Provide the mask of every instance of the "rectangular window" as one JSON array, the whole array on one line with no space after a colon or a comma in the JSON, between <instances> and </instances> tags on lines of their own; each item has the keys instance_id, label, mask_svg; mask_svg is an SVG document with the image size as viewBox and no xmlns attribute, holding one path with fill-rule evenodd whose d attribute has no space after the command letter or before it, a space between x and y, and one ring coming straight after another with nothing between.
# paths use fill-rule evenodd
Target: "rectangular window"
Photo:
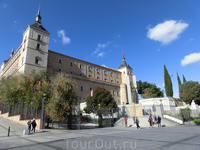
<instances>
[{"instance_id":1,"label":"rectangular window","mask_svg":"<svg viewBox=\"0 0 200 150\"><path fill-rule=\"evenodd\" d=\"M35 58L35 64L38 64L39 60L38 58Z\"/></svg>"},{"instance_id":2,"label":"rectangular window","mask_svg":"<svg viewBox=\"0 0 200 150\"><path fill-rule=\"evenodd\" d=\"M62 63L62 59L60 57L59 59L59 63L61 64Z\"/></svg>"},{"instance_id":3,"label":"rectangular window","mask_svg":"<svg viewBox=\"0 0 200 150\"><path fill-rule=\"evenodd\" d=\"M38 34L38 36L37 40L40 41L41 41L41 35Z\"/></svg>"},{"instance_id":4,"label":"rectangular window","mask_svg":"<svg viewBox=\"0 0 200 150\"><path fill-rule=\"evenodd\" d=\"M39 50L40 48L40 44L37 44L37 45L36 49Z\"/></svg>"},{"instance_id":5,"label":"rectangular window","mask_svg":"<svg viewBox=\"0 0 200 150\"><path fill-rule=\"evenodd\" d=\"M80 90L83 91L83 87L82 85Z\"/></svg>"},{"instance_id":6,"label":"rectangular window","mask_svg":"<svg viewBox=\"0 0 200 150\"><path fill-rule=\"evenodd\" d=\"M73 62L70 62L70 66L73 66Z\"/></svg>"}]
</instances>

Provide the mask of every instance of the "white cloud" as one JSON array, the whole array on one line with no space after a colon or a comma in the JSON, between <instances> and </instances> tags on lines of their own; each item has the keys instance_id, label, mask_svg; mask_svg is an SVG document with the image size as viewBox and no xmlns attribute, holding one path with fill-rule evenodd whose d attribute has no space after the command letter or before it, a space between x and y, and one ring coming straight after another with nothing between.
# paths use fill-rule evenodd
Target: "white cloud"
<instances>
[{"instance_id":1,"label":"white cloud","mask_svg":"<svg viewBox=\"0 0 200 150\"><path fill-rule=\"evenodd\" d=\"M184 59L181 60L181 65L184 66L188 65L189 64L195 63L199 61L200 61L200 53L192 53L190 54L185 56Z\"/></svg>"},{"instance_id":2,"label":"white cloud","mask_svg":"<svg viewBox=\"0 0 200 150\"><path fill-rule=\"evenodd\" d=\"M99 53L97 57L102 57L106 54L104 52L100 52L102 53Z\"/></svg>"},{"instance_id":3,"label":"white cloud","mask_svg":"<svg viewBox=\"0 0 200 150\"><path fill-rule=\"evenodd\" d=\"M1 7L3 8L7 8L8 6L8 4L2 4Z\"/></svg>"},{"instance_id":4,"label":"white cloud","mask_svg":"<svg viewBox=\"0 0 200 150\"><path fill-rule=\"evenodd\" d=\"M64 46L65 45L71 43L71 42L70 38L65 36L65 31L64 30L60 30L56 33L59 35L57 36L62 38L62 42Z\"/></svg>"},{"instance_id":5,"label":"white cloud","mask_svg":"<svg viewBox=\"0 0 200 150\"><path fill-rule=\"evenodd\" d=\"M177 21L173 20L169 20L162 23L161 23L157 25L153 28L148 27L147 37L153 40L161 42L163 45L167 45L168 44L172 41L180 37L178 36L190 25L186 23L183 23L181 20Z\"/></svg>"},{"instance_id":6,"label":"white cloud","mask_svg":"<svg viewBox=\"0 0 200 150\"><path fill-rule=\"evenodd\" d=\"M112 42L114 41L110 41L104 44L102 44L98 43L96 50L92 53L92 55L95 54L102 49L103 49L108 46L111 42Z\"/></svg>"}]
</instances>

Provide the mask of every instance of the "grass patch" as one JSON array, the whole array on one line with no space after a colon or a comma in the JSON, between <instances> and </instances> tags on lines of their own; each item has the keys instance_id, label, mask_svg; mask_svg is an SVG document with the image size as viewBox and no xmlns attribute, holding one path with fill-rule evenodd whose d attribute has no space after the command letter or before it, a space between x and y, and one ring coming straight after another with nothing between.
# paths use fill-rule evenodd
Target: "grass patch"
<instances>
[{"instance_id":1,"label":"grass patch","mask_svg":"<svg viewBox=\"0 0 200 150\"><path fill-rule=\"evenodd\" d=\"M194 120L193 121L198 125L200 125L200 119L196 119Z\"/></svg>"}]
</instances>

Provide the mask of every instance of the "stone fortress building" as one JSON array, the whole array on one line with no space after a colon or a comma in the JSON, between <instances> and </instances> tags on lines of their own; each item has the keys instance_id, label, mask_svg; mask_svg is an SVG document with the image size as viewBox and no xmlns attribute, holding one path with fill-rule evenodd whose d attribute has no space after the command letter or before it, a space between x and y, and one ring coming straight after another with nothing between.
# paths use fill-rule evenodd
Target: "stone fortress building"
<instances>
[{"instance_id":1,"label":"stone fortress building","mask_svg":"<svg viewBox=\"0 0 200 150\"><path fill-rule=\"evenodd\" d=\"M138 103L137 94L136 92L131 92L131 88L133 87L137 90L136 78L133 74L132 69L126 62L124 55L124 53L122 59L122 63L117 70L102 66L94 64L65 55L52 51L48 49L49 45L49 37L50 33L42 26L41 21L40 9L38 9L38 13L35 17L35 21L32 25L28 25L26 29L23 34L23 39L21 44L15 53L13 48L11 53L9 59L4 61L1 66L0 75L1 78L4 77L17 74L18 72L23 73L32 70L38 70L47 69L50 75L57 72L63 72L72 76L76 81L78 85L78 89L75 89L78 94L80 102L85 102L87 97L91 94L91 91L97 87L103 87L110 91L118 105Z\"/></svg>"}]
</instances>

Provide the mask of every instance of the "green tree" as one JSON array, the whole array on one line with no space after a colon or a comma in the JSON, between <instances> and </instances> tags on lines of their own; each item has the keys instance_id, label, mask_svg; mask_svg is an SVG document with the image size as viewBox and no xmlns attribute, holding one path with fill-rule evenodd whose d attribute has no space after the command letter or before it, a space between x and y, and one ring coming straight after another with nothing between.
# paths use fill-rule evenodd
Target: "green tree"
<instances>
[{"instance_id":1,"label":"green tree","mask_svg":"<svg viewBox=\"0 0 200 150\"><path fill-rule=\"evenodd\" d=\"M44 71L37 73L34 71L29 72L24 74L19 74L15 76L9 76L6 78L2 78L0 82L0 100L6 103L16 104L17 103L22 102L26 105L34 108L38 108L41 107L41 103L43 98L43 93L47 93L49 96L50 91L49 84L46 80L46 74Z\"/></svg>"},{"instance_id":2,"label":"green tree","mask_svg":"<svg viewBox=\"0 0 200 150\"><path fill-rule=\"evenodd\" d=\"M178 71L177 74L178 85L179 89L181 84L180 78L178 74Z\"/></svg>"},{"instance_id":3,"label":"green tree","mask_svg":"<svg viewBox=\"0 0 200 150\"><path fill-rule=\"evenodd\" d=\"M163 91L160 91L162 90L155 85L156 84L149 83L145 81L146 82L142 82L140 79L137 83L137 87L138 93L139 95L140 93L143 98L156 97L163 97Z\"/></svg>"},{"instance_id":4,"label":"green tree","mask_svg":"<svg viewBox=\"0 0 200 150\"><path fill-rule=\"evenodd\" d=\"M99 107L99 103L101 108L116 108L117 106L117 105L112 95L109 91L102 87L99 87L95 88L93 92L93 96L89 95L86 100L86 104L87 104L86 108L83 110L88 113L93 113L91 112L95 113L98 109Z\"/></svg>"},{"instance_id":5,"label":"green tree","mask_svg":"<svg viewBox=\"0 0 200 150\"><path fill-rule=\"evenodd\" d=\"M156 85L152 86L151 88L147 88L145 89L143 94L141 96L144 98L148 98L159 97L163 97L163 91L160 91L160 87L159 89Z\"/></svg>"},{"instance_id":6,"label":"green tree","mask_svg":"<svg viewBox=\"0 0 200 150\"><path fill-rule=\"evenodd\" d=\"M180 86L179 95L182 100L188 104L192 104L191 103L193 99L197 105L198 104L199 106L200 102L200 84L197 82L192 81L189 81L185 82Z\"/></svg>"},{"instance_id":7,"label":"green tree","mask_svg":"<svg viewBox=\"0 0 200 150\"><path fill-rule=\"evenodd\" d=\"M54 120L57 121L62 121L68 117L71 116L76 107L78 103L78 97L76 92L75 91L76 84L74 80L71 77L61 73L62 74L58 74L52 77L51 82L52 91L52 95L48 101L46 107L47 114Z\"/></svg>"},{"instance_id":8,"label":"green tree","mask_svg":"<svg viewBox=\"0 0 200 150\"><path fill-rule=\"evenodd\" d=\"M183 83L187 82L183 74Z\"/></svg>"},{"instance_id":9,"label":"green tree","mask_svg":"<svg viewBox=\"0 0 200 150\"><path fill-rule=\"evenodd\" d=\"M20 102L20 84L17 76L9 76L6 78L3 77L0 82L0 101L6 103L16 104L16 103Z\"/></svg>"},{"instance_id":10,"label":"green tree","mask_svg":"<svg viewBox=\"0 0 200 150\"><path fill-rule=\"evenodd\" d=\"M151 84L146 81L144 82L143 83L140 79L137 83L137 88L138 94L143 94L145 89L148 88L152 87L151 86Z\"/></svg>"},{"instance_id":11,"label":"green tree","mask_svg":"<svg viewBox=\"0 0 200 150\"><path fill-rule=\"evenodd\" d=\"M172 86L171 77L168 72L168 69L167 71L165 64L164 67L164 76L165 90L167 96L169 97L173 97L173 90Z\"/></svg>"},{"instance_id":12,"label":"green tree","mask_svg":"<svg viewBox=\"0 0 200 150\"><path fill-rule=\"evenodd\" d=\"M179 87L181 84L180 78L178 74L178 71L177 74L177 78Z\"/></svg>"}]
</instances>

